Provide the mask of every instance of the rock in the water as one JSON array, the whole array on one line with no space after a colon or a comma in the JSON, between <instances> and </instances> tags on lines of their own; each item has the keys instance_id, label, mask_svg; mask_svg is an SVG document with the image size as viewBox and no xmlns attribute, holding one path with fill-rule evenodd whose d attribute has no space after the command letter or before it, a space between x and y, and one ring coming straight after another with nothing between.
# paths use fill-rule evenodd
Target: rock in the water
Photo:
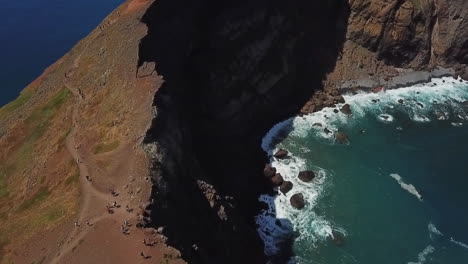
<instances>
[{"instance_id":1,"label":"rock in the water","mask_svg":"<svg viewBox=\"0 0 468 264\"><path fill-rule=\"evenodd\" d=\"M293 185L293 183L289 181L285 181L281 184L280 189L280 190L283 194L287 194L291 189L292 191Z\"/></svg>"},{"instance_id":2,"label":"rock in the water","mask_svg":"<svg viewBox=\"0 0 468 264\"><path fill-rule=\"evenodd\" d=\"M332 230L333 235L332 240L335 245L339 247L343 246L344 244L344 236L341 232L333 231Z\"/></svg>"},{"instance_id":3,"label":"rock in the water","mask_svg":"<svg viewBox=\"0 0 468 264\"><path fill-rule=\"evenodd\" d=\"M265 177L270 178L272 178L276 173L276 168L272 167L270 164L266 164L263 171Z\"/></svg>"},{"instance_id":4,"label":"rock in the water","mask_svg":"<svg viewBox=\"0 0 468 264\"><path fill-rule=\"evenodd\" d=\"M424 108L424 105L421 103L418 102L415 104L421 108Z\"/></svg>"},{"instance_id":5,"label":"rock in the water","mask_svg":"<svg viewBox=\"0 0 468 264\"><path fill-rule=\"evenodd\" d=\"M282 149L281 149L277 151L274 155L275 158L280 159L286 159L288 156L288 152L286 150Z\"/></svg>"},{"instance_id":6,"label":"rock in the water","mask_svg":"<svg viewBox=\"0 0 468 264\"><path fill-rule=\"evenodd\" d=\"M340 95L336 96L334 98L335 103L343 103L345 102L344 98Z\"/></svg>"},{"instance_id":7,"label":"rock in the water","mask_svg":"<svg viewBox=\"0 0 468 264\"><path fill-rule=\"evenodd\" d=\"M298 174L298 178L302 181L305 182L309 182L313 180L315 177L315 175L313 171L302 171Z\"/></svg>"},{"instance_id":8,"label":"rock in the water","mask_svg":"<svg viewBox=\"0 0 468 264\"><path fill-rule=\"evenodd\" d=\"M350 115L352 114L351 108L349 104L345 104L340 110L343 114Z\"/></svg>"},{"instance_id":9,"label":"rock in the water","mask_svg":"<svg viewBox=\"0 0 468 264\"><path fill-rule=\"evenodd\" d=\"M282 224L280 220L278 219L276 219L275 224L280 227L282 226Z\"/></svg>"},{"instance_id":10,"label":"rock in the water","mask_svg":"<svg viewBox=\"0 0 468 264\"><path fill-rule=\"evenodd\" d=\"M301 209L304 208L305 204L304 198L302 194L300 193L296 193L298 194L294 194L290 199L290 202L291 206L297 209Z\"/></svg>"},{"instance_id":11,"label":"rock in the water","mask_svg":"<svg viewBox=\"0 0 468 264\"><path fill-rule=\"evenodd\" d=\"M337 142L341 144L345 144L349 142L349 139L347 135L343 132L340 131L335 133L335 138Z\"/></svg>"},{"instance_id":12,"label":"rock in the water","mask_svg":"<svg viewBox=\"0 0 468 264\"><path fill-rule=\"evenodd\" d=\"M281 174L280 173L276 173L271 179L272 184L275 186L279 186L283 184L284 180Z\"/></svg>"},{"instance_id":13,"label":"rock in the water","mask_svg":"<svg viewBox=\"0 0 468 264\"><path fill-rule=\"evenodd\" d=\"M404 100L403 99L399 99L398 102L400 104L404 104Z\"/></svg>"},{"instance_id":14,"label":"rock in the water","mask_svg":"<svg viewBox=\"0 0 468 264\"><path fill-rule=\"evenodd\" d=\"M312 126L322 127L322 124L320 123L314 123Z\"/></svg>"},{"instance_id":15,"label":"rock in the water","mask_svg":"<svg viewBox=\"0 0 468 264\"><path fill-rule=\"evenodd\" d=\"M325 128L324 131L327 135L331 133L333 133L327 128Z\"/></svg>"},{"instance_id":16,"label":"rock in the water","mask_svg":"<svg viewBox=\"0 0 468 264\"><path fill-rule=\"evenodd\" d=\"M338 113L339 111L336 109L333 110L334 113Z\"/></svg>"},{"instance_id":17,"label":"rock in the water","mask_svg":"<svg viewBox=\"0 0 468 264\"><path fill-rule=\"evenodd\" d=\"M463 73L459 76L464 80L468 80L468 71Z\"/></svg>"}]
</instances>

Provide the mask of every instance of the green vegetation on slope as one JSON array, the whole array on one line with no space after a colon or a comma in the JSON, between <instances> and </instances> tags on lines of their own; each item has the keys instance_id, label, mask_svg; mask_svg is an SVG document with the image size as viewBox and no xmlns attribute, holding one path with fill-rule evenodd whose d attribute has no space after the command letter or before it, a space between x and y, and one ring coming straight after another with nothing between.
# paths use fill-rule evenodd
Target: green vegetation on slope
<instances>
[{"instance_id":1,"label":"green vegetation on slope","mask_svg":"<svg viewBox=\"0 0 468 264\"><path fill-rule=\"evenodd\" d=\"M42 202L47 199L50 194L50 192L47 187L41 187L36 193L34 196L27 200L26 200L19 206L18 211L21 212L28 209L34 207L32 206L36 206Z\"/></svg>"},{"instance_id":2,"label":"green vegetation on slope","mask_svg":"<svg viewBox=\"0 0 468 264\"><path fill-rule=\"evenodd\" d=\"M116 140L108 144L102 143L98 144L94 149L94 154L97 154L109 152L114 150L117 149L120 144L120 142Z\"/></svg>"},{"instance_id":3,"label":"green vegetation on slope","mask_svg":"<svg viewBox=\"0 0 468 264\"><path fill-rule=\"evenodd\" d=\"M0 120L4 119L8 114L19 108L29 101L29 100L32 96L32 92L30 91L24 91L13 101L9 103L1 108L0 109Z\"/></svg>"}]
</instances>

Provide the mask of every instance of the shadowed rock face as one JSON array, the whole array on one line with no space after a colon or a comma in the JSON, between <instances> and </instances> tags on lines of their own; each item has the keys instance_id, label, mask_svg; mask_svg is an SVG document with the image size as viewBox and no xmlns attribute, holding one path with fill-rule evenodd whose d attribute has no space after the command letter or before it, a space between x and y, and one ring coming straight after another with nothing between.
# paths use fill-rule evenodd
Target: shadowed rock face
<instances>
[{"instance_id":1,"label":"shadowed rock face","mask_svg":"<svg viewBox=\"0 0 468 264\"><path fill-rule=\"evenodd\" d=\"M379 58L388 64L407 67L422 68L428 65L444 65L467 64L468 38L467 26L468 2L463 0L377 0L373 1L363 0L350 0L351 10L352 10L349 21L348 38L362 46L376 52Z\"/></svg>"},{"instance_id":2,"label":"shadowed rock face","mask_svg":"<svg viewBox=\"0 0 468 264\"><path fill-rule=\"evenodd\" d=\"M149 149L158 149L150 153L154 159L154 203L151 207L151 226L164 226L170 244L176 246L190 263L265 263L263 244L256 231L253 217L261 208L257 197L271 187L263 173L266 157L260 148L261 138L273 124L296 113L315 91L321 88L326 73L332 70L344 40L348 13L347 2L339 0L314 2L302 0L289 2L265 0L245 1L204 1L158 0L149 8L142 20L148 25L148 35L141 41L139 65L143 66L155 61L157 71L166 81L155 97L156 117L146 139Z\"/></svg>"},{"instance_id":3,"label":"shadowed rock face","mask_svg":"<svg viewBox=\"0 0 468 264\"><path fill-rule=\"evenodd\" d=\"M148 208L151 212L149 226L164 226L170 244L181 250L183 257L193 263L264 263L263 245L256 232L253 217L261 207L257 200L260 193L268 191L270 185L263 175L263 166L267 161L260 147L261 138L275 123L296 113L306 104L306 114L343 100L333 92L319 93L308 106L307 100L320 89L327 73L333 71L346 37L353 45L370 50L369 54L389 65L419 68L426 68L436 64L454 65L465 61L465 33L456 30L465 21L454 19L463 12L447 6L451 2L466 6L461 0L448 1L410 0L377 0L291 1L243 0L234 2L207 0L158 0L148 9L142 20L148 27L148 34L141 42L139 48L139 65L144 69L155 63L157 72L164 77L165 82L154 99L156 115L145 141L153 161L154 203ZM361 65L364 72L377 64ZM446 32L450 32L454 39L446 38ZM342 56L348 56L346 49Z\"/></svg>"}]
</instances>

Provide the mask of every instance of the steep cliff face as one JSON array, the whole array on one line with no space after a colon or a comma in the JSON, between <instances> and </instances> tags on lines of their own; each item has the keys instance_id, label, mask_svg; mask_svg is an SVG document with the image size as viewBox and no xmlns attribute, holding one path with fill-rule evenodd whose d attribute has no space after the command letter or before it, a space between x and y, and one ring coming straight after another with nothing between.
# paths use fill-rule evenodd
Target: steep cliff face
<instances>
[{"instance_id":1,"label":"steep cliff face","mask_svg":"<svg viewBox=\"0 0 468 264\"><path fill-rule=\"evenodd\" d=\"M267 159L260 148L261 139L270 127L302 109L305 114L342 100L336 88L344 81L360 78L384 78L395 75L408 68L427 69L437 65L455 67L462 72L468 62L467 2L460 0L343 0L314 1L242 0L238 1L192 0L130 0L115 11L91 34L29 86L18 99L0 110L0 217L8 223L0 227L0 252L15 262L31 263L46 233L50 243L40 255L48 262L60 253L76 263L92 262L109 253L117 262L125 259L134 264L141 255L115 249L140 249L144 231L132 228L132 237L116 233L124 219L135 222L145 220L147 227L163 227L169 244L175 246L190 263L265 263L263 244L256 231L253 217L262 206L257 200L260 193L272 191L261 172ZM79 236L70 235L73 218L87 219L95 214L105 216L93 225L103 233L83 232L82 236L98 245L112 235L119 241L101 251L80 242ZM134 208L127 213L108 215L103 210L110 198ZM80 181L81 165L75 166L77 153L81 155L93 179L92 183ZM161 241L153 250L153 261L166 260L164 254L173 254L177 259L177 252L166 249ZM84 190L103 193L105 199L78 206L79 198L86 200ZM284 264L291 251L286 243L284 252L272 261ZM58 239L69 245L79 244L77 252L56 245ZM123 194L115 198L107 190L120 188ZM30 228L9 228L12 224ZM37 224L34 219L48 219Z\"/></svg>"},{"instance_id":2,"label":"steep cliff face","mask_svg":"<svg viewBox=\"0 0 468 264\"><path fill-rule=\"evenodd\" d=\"M149 29L148 35L142 40L140 47L140 65L148 65L155 62L157 72L163 76L165 82L155 97L156 118L147 138L148 148L154 159L154 203L152 207L151 225L164 226L170 242L178 247L191 263L264 263L263 246L255 229L253 216L257 213L260 205L257 200L261 192L267 191L269 187L262 175L262 167L267 160L260 148L261 138L274 123L297 112L312 94L321 87L326 73L332 70L345 36L348 10L346 1L330 1L315 3L308 1L237 1L233 3L226 1L163 1L159 0L149 9L143 18Z\"/></svg>"},{"instance_id":3,"label":"steep cliff face","mask_svg":"<svg viewBox=\"0 0 468 264\"><path fill-rule=\"evenodd\" d=\"M468 10L468 2L461 0L379 0L375 1L357 0L350 0L351 9L352 11L350 16L348 38L358 44L376 53L379 59L390 65L416 68L423 68L429 65L447 65L464 64L468 63L467 53L468 43L468 34L465 29L468 25L466 18Z\"/></svg>"}]
</instances>

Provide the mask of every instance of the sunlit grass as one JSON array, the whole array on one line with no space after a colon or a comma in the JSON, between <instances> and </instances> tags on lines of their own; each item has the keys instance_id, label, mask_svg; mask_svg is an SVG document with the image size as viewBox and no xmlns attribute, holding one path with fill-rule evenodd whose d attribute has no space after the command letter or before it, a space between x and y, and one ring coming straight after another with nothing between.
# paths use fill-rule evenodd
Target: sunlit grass
<instances>
[{"instance_id":1,"label":"sunlit grass","mask_svg":"<svg viewBox=\"0 0 468 264\"><path fill-rule=\"evenodd\" d=\"M19 108L29 101L29 100L32 96L32 92L30 91L24 91L13 101L9 103L1 108L0 109L0 120L4 119L8 114Z\"/></svg>"},{"instance_id":2,"label":"sunlit grass","mask_svg":"<svg viewBox=\"0 0 468 264\"><path fill-rule=\"evenodd\" d=\"M117 140L107 144L103 143L99 143L94 149L94 154L97 154L109 152L114 150L118 148L120 144L121 143Z\"/></svg>"}]
</instances>

